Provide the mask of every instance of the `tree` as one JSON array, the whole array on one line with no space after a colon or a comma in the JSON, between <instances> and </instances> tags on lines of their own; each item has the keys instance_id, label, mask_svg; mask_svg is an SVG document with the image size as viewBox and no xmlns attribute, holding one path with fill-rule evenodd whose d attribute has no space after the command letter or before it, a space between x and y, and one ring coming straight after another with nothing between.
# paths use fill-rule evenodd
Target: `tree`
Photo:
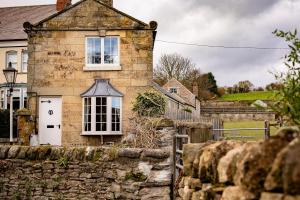
<instances>
[{"instance_id":1,"label":"tree","mask_svg":"<svg viewBox=\"0 0 300 200\"><path fill-rule=\"evenodd\" d=\"M300 126L300 41L297 35L297 31L291 32L292 31L286 32L280 30L276 30L272 33L278 37L283 38L287 42L290 49L289 53L285 57L285 61L284 63L287 68L287 72L283 72L275 74L275 78L284 86L278 90L277 95L277 99L272 108L287 120L291 124L295 125Z\"/></svg>"},{"instance_id":2,"label":"tree","mask_svg":"<svg viewBox=\"0 0 300 200\"><path fill-rule=\"evenodd\" d=\"M166 54L162 55L157 66L154 71L154 81L161 85L163 85L169 80L173 78L177 79L179 81L186 87L191 91L193 91L193 87L198 86L198 97L205 100L210 99L217 95L218 95L218 89L215 78L211 72L206 74L202 74L201 72L189 58L186 58L178 54L174 53L175 54Z\"/></svg>"},{"instance_id":3,"label":"tree","mask_svg":"<svg viewBox=\"0 0 300 200\"><path fill-rule=\"evenodd\" d=\"M158 64L154 70L154 79L158 84L163 85L169 80L173 78L177 79L177 80L183 82L181 81L187 80L187 78L194 69L195 71L195 65L189 58L185 58L179 54L175 53L173 54L163 54L160 59Z\"/></svg>"},{"instance_id":4,"label":"tree","mask_svg":"<svg viewBox=\"0 0 300 200\"><path fill-rule=\"evenodd\" d=\"M250 92L253 86L255 86L248 80L244 80L246 81L239 81L238 84L237 83L239 93L246 93Z\"/></svg>"},{"instance_id":5,"label":"tree","mask_svg":"<svg viewBox=\"0 0 300 200\"><path fill-rule=\"evenodd\" d=\"M283 86L281 83L277 82L275 83L271 83L267 85L266 86L266 90L271 91L276 91L280 90Z\"/></svg>"},{"instance_id":6,"label":"tree","mask_svg":"<svg viewBox=\"0 0 300 200\"><path fill-rule=\"evenodd\" d=\"M210 72L208 73L207 74L207 84L208 88L207 88L211 93L218 94L218 88L214 75Z\"/></svg>"}]
</instances>

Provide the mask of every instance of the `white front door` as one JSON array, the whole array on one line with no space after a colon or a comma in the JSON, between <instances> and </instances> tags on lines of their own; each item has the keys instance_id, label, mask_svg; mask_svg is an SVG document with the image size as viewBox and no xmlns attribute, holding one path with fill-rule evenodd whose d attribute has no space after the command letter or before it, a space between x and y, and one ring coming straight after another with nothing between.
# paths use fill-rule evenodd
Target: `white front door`
<instances>
[{"instance_id":1,"label":"white front door","mask_svg":"<svg viewBox=\"0 0 300 200\"><path fill-rule=\"evenodd\" d=\"M40 97L39 100L39 142L40 144L61 145L61 127L62 105L62 101L60 97Z\"/></svg>"}]
</instances>

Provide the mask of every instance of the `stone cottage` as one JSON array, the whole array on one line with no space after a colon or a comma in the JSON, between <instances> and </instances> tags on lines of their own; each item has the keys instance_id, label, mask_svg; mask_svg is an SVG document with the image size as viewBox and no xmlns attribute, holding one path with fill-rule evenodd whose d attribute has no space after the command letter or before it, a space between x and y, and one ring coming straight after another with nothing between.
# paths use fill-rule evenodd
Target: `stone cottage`
<instances>
[{"instance_id":1,"label":"stone cottage","mask_svg":"<svg viewBox=\"0 0 300 200\"><path fill-rule=\"evenodd\" d=\"M157 22L144 23L114 8L112 0L82 0L70 6L70 0L58 0L59 5L64 7L63 10L35 24L24 22L24 28L28 35L28 51L29 55L28 66L28 98L29 108L32 112L37 123L39 143L55 145L98 145L102 143L118 140L128 131L129 119L132 115L132 102L138 93L151 86L153 69L153 49L157 26Z\"/></svg>"}]
</instances>

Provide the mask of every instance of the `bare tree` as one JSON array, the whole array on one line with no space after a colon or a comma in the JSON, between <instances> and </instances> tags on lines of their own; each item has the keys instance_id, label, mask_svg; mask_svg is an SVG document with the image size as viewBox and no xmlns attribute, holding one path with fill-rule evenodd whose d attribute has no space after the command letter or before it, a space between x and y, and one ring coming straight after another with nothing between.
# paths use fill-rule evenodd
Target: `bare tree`
<instances>
[{"instance_id":1,"label":"bare tree","mask_svg":"<svg viewBox=\"0 0 300 200\"><path fill-rule=\"evenodd\" d=\"M154 80L160 84L162 85L166 83L169 79L175 78L180 81L182 81L186 80L189 75L195 68L195 64L188 58L186 58L179 54L175 53L173 54L163 54L160 59L158 64L154 70Z\"/></svg>"}]
</instances>

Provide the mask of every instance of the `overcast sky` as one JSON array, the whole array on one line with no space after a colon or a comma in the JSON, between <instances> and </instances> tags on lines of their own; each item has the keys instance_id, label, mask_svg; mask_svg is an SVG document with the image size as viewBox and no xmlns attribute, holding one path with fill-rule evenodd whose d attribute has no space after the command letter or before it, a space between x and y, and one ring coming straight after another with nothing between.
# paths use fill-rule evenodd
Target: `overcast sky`
<instances>
[{"instance_id":1,"label":"overcast sky","mask_svg":"<svg viewBox=\"0 0 300 200\"><path fill-rule=\"evenodd\" d=\"M296 28L300 31L300 0L143 0L114 0L114 6L118 9L127 13L147 23L153 20L158 21L158 32L157 39L160 40L183 43L192 43L208 45L235 46L280 47L286 47L286 44L271 34L274 29L292 30ZM154 62L157 63L159 58L162 53L178 53L191 59L203 73L211 71L215 75L218 85L223 86L230 86L241 80L249 80L257 86L263 86L268 83L274 81L273 76L269 71L277 71L283 69L282 58L287 50L269 50L214 48L164 43L158 40L155 45L154 54ZM0 0L0 7L22 5L47 4L56 2L56 0ZM73 0L73 3L79 1Z\"/></svg>"}]
</instances>

